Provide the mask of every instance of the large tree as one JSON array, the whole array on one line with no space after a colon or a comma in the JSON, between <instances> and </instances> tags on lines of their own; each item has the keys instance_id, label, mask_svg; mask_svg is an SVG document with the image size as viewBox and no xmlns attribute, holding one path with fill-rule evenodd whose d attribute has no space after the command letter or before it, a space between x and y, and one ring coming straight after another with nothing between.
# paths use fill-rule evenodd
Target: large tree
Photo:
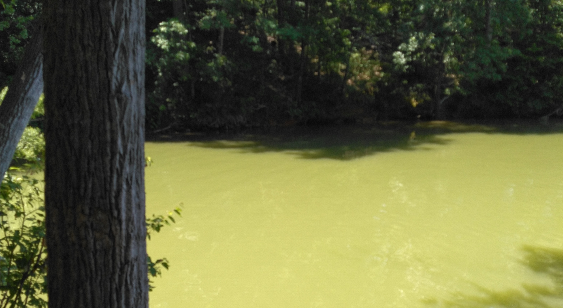
<instances>
[{"instance_id":1,"label":"large tree","mask_svg":"<svg viewBox=\"0 0 563 308\"><path fill-rule=\"evenodd\" d=\"M33 24L31 31L34 36L27 46L22 60L3 102L0 106L0 183L9 166L23 132L28 123L40 96L43 91L43 69L42 46L43 42L42 35L40 28L40 20Z\"/></svg>"},{"instance_id":2,"label":"large tree","mask_svg":"<svg viewBox=\"0 0 563 308\"><path fill-rule=\"evenodd\" d=\"M46 177L45 193L48 258L48 287L49 307L104 307L148 307L148 291L145 216L144 171L144 118L145 0L99 0L95 1L57 0L46 0L43 8L45 25L44 62L45 95Z\"/></svg>"}]
</instances>

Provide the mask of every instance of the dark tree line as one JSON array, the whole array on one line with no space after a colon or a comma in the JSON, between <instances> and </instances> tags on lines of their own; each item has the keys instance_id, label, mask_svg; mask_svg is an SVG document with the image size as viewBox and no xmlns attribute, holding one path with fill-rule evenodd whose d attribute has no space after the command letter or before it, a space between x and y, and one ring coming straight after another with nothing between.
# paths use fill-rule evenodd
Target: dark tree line
<instances>
[{"instance_id":1,"label":"dark tree line","mask_svg":"<svg viewBox=\"0 0 563 308\"><path fill-rule=\"evenodd\" d=\"M198 128L231 128L245 126L289 125L295 123L352 122L369 123L383 119L508 118L537 118L548 115L555 116L563 103L561 94L563 65L560 54L563 46L562 29L562 2L553 0L481 0L477 1L397 0L386 1L374 0L262 0L252 1L230 0L148 0L147 5L147 107L147 130ZM25 27L42 6L31 0L12 1L13 13L1 13L2 23L10 25L1 39L12 44L3 44L2 63L17 63L27 34L17 30ZM10 77L13 73L6 69L3 75Z\"/></svg>"},{"instance_id":2,"label":"dark tree line","mask_svg":"<svg viewBox=\"0 0 563 308\"><path fill-rule=\"evenodd\" d=\"M455 1L417 0L371 1L262 0L250 2L240 1L198 1L148 2L161 15L152 21L165 20L149 28L151 40L148 47L148 126L156 128L175 123L179 126L224 127L320 122L370 122L381 119L411 119L539 117L550 114L563 104L561 93L563 65L559 54L563 45L561 33L563 3L551 0L515 1L503 0Z\"/></svg>"}]
</instances>

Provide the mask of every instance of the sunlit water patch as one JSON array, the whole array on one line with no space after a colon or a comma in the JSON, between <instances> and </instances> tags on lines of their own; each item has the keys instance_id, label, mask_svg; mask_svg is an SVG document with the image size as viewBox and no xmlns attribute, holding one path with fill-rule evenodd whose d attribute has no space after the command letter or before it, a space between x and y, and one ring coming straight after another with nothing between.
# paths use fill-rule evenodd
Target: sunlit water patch
<instances>
[{"instance_id":1,"label":"sunlit water patch","mask_svg":"<svg viewBox=\"0 0 563 308\"><path fill-rule=\"evenodd\" d=\"M278 133L209 138L189 137L190 141L148 142L145 151L155 162L146 171L148 213L163 213L183 203L183 218L153 237L149 245L150 256L169 258L172 268L156 281L156 289L150 294L152 307L406 307L563 307L563 130L559 125L550 127L463 125L452 123L427 123L410 126L381 126L375 129L349 128L324 128Z\"/></svg>"}]
</instances>

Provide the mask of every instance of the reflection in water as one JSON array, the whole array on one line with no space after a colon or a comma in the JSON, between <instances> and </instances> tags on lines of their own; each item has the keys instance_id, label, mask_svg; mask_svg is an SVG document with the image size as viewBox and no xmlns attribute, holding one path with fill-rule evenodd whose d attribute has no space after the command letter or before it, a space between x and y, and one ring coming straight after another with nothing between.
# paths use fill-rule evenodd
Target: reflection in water
<instances>
[{"instance_id":1,"label":"reflection in water","mask_svg":"<svg viewBox=\"0 0 563 308\"><path fill-rule=\"evenodd\" d=\"M150 212L162 213L183 202L185 206L182 220L157 235L149 245L150 255L168 257L172 268L156 281L156 290L151 293L151 307L348 307L419 308L562 307L563 191L563 135L561 126L524 129L520 126L474 126L442 122L416 124L412 126L382 126L374 128L334 128L210 138L196 136L185 142L148 143L145 150L155 162L147 171L147 202Z\"/></svg>"},{"instance_id":2,"label":"reflection in water","mask_svg":"<svg viewBox=\"0 0 563 308\"><path fill-rule=\"evenodd\" d=\"M367 129L356 127L332 127L301 129L292 129L273 132L267 135L241 135L229 136L229 141L221 138L209 140L205 137L193 138L193 145L204 148L231 150L237 150L243 153L258 153L281 152L307 159L323 159L327 158L341 160L348 160L360 158L380 153L396 151L414 151L416 145L446 145L450 140L437 134L429 133L435 130L440 131L452 129L441 127L424 128L415 127L424 134L417 135L415 128L397 124L390 125ZM477 126L478 130L484 128Z\"/></svg>"},{"instance_id":3,"label":"reflection in water","mask_svg":"<svg viewBox=\"0 0 563 308\"><path fill-rule=\"evenodd\" d=\"M446 300L440 307L437 300L428 300L427 303L429 307L487 308L493 307L498 308L510 308L514 307L523 308L534 308L538 307L553 308L557 308L562 307L563 299L563 249L557 249L529 246L525 246L523 249L525 256L522 263L531 270L547 277L551 283L540 284L524 283L519 288L515 288L497 291L481 287L477 287L481 294L473 295L455 294L454 299Z\"/></svg>"}]
</instances>

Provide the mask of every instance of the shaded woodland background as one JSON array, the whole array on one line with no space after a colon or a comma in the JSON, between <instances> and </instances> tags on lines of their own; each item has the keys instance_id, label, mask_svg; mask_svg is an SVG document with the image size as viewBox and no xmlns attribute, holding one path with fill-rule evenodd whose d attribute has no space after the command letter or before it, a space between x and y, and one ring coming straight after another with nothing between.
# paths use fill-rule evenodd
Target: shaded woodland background
<instances>
[{"instance_id":1,"label":"shaded woodland background","mask_svg":"<svg viewBox=\"0 0 563 308\"><path fill-rule=\"evenodd\" d=\"M563 106L563 9L563 2L554 0L482 0L476 1L450 0L336 0L332 1L298 0L147 0L147 79L146 126L148 131L199 129L227 129L305 124L373 123L382 120L516 118L536 118L559 115ZM8 86L30 38L28 28L41 12L41 2L33 0L4 0L0 17L0 87Z\"/></svg>"}]
</instances>

